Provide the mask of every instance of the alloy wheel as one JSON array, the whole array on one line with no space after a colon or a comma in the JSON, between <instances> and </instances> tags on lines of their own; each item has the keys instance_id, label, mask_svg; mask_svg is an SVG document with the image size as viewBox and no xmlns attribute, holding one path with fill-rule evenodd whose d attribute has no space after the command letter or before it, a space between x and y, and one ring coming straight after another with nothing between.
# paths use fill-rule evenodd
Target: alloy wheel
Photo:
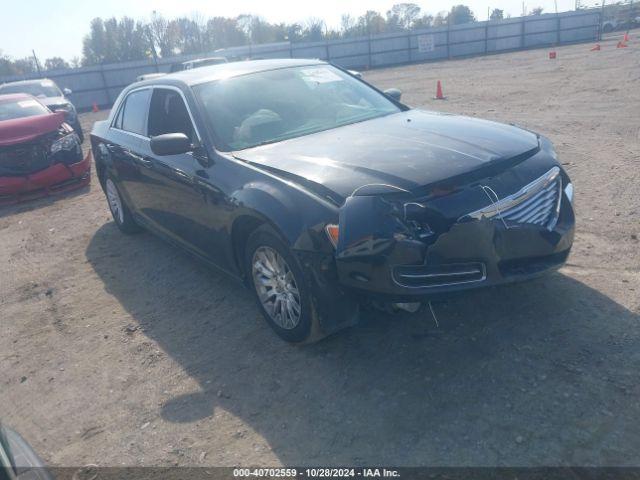
<instances>
[{"instance_id":1,"label":"alloy wheel","mask_svg":"<svg viewBox=\"0 0 640 480\"><path fill-rule=\"evenodd\" d=\"M283 257L274 249L263 245L254 252L252 264L252 272L254 284L260 301L269 316L275 324L284 329L291 330L299 324L301 315L301 302L299 290L293 273Z\"/></svg>"},{"instance_id":2,"label":"alloy wheel","mask_svg":"<svg viewBox=\"0 0 640 480\"><path fill-rule=\"evenodd\" d=\"M124 215L122 207L122 203L120 198L119 193L114 183L111 179L106 179L106 194L110 210L114 218L121 224L124 222Z\"/></svg>"}]
</instances>

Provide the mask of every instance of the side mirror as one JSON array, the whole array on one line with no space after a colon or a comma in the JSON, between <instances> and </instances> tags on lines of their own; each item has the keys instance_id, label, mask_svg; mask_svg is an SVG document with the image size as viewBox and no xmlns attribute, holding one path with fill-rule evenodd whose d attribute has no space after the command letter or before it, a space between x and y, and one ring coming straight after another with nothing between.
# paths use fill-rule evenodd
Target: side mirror
<instances>
[{"instance_id":1,"label":"side mirror","mask_svg":"<svg viewBox=\"0 0 640 480\"><path fill-rule=\"evenodd\" d=\"M389 88L391 89L384 90L384 92L383 93L392 99L399 102L401 98L402 93L399 89L393 88Z\"/></svg>"},{"instance_id":2,"label":"side mirror","mask_svg":"<svg viewBox=\"0 0 640 480\"><path fill-rule=\"evenodd\" d=\"M63 91L64 95L68 95L72 94L72 90L68 88L64 88Z\"/></svg>"},{"instance_id":3,"label":"side mirror","mask_svg":"<svg viewBox=\"0 0 640 480\"><path fill-rule=\"evenodd\" d=\"M187 136L182 133L170 133L156 136L151 138L150 147L154 154L161 156L184 154L193 150L193 146Z\"/></svg>"}]
</instances>

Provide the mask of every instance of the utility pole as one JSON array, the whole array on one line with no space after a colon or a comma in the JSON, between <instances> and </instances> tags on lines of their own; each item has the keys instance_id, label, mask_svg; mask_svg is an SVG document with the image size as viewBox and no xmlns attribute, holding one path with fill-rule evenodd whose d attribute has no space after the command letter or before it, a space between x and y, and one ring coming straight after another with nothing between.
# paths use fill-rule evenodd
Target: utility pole
<instances>
[{"instance_id":1,"label":"utility pole","mask_svg":"<svg viewBox=\"0 0 640 480\"><path fill-rule=\"evenodd\" d=\"M41 76L41 70L40 65L38 61L38 59L36 55L35 50L32 49L32 52L35 63L36 68L39 76Z\"/></svg>"}]
</instances>

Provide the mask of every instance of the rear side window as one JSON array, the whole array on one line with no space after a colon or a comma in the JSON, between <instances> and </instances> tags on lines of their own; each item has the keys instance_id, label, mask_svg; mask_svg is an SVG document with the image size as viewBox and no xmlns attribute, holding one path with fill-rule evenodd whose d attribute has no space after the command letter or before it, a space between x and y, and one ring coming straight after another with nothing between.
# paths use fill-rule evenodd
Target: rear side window
<instances>
[{"instance_id":1,"label":"rear side window","mask_svg":"<svg viewBox=\"0 0 640 480\"><path fill-rule=\"evenodd\" d=\"M133 92L127 96L114 124L115 127L126 131L146 136L146 123L149 101L151 93L151 89L146 89Z\"/></svg>"}]
</instances>

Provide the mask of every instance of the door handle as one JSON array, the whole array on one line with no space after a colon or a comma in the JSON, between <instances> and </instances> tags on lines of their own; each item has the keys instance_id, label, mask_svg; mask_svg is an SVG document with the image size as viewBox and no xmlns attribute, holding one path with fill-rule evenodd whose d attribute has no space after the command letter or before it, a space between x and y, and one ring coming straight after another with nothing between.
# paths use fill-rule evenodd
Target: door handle
<instances>
[{"instance_id":1,"label":"door handle","mask_svg":"<svg viewBox=\"0 0 640 480\"><path fill-rule=\"evenodd\" d=\"M153 165L153 161L149 158L139 155L130 151L127 151L128 155L136 162L147 168L151 168Z\"/></svg>"}]
</instances>

